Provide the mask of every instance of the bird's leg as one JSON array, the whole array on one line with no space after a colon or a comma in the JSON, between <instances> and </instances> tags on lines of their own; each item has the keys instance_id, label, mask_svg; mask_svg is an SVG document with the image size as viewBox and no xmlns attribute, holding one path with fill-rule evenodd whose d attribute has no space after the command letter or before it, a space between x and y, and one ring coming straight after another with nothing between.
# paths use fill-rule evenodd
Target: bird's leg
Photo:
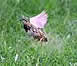
<instances>
[{"instance_id":1,"label":"bird's leg","mask_svg":"<svg viewBox=\"0 0 77 66\"><path fill-rule=\"evenodd\" d=\"M43 40L43 36L40 40L40 42L43 42L41 41ZM42 47L42 43L41 44L41 48Z\"/></svg>"},{"instance_id":2,"label":"bird's leg","mask_svg":"<svg viewBox=\"0 0 77 66\"><path fill-rule=\"evenodd\" d=\"M42 38L39 40L42 41L44 39Z\"/></svg>"}]
</instances>

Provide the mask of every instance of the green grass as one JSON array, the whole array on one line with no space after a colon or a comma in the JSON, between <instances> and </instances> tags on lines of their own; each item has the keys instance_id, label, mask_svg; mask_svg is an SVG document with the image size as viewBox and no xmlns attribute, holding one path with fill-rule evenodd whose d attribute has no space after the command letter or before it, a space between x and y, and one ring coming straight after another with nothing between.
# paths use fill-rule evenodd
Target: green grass
<instances>
[{"instance_id":1,"label":"green grass","mask_svg":"<svg viewBox=\"0 0 77 66\"><path fill-rule=\"evenodd\" d=\"M77 0L0 0L0 66L76 66L77 64ZM24 15L29 17L34 16L38 14L44 10L46 10L48 14L48 22L45 28L46 33L49 40L47 43L42 43L42 47L41 48L41 43L37 41L32 38L30 38L24 30L23 28L23 24L19 21L19 16ZM15 60L16 55L18 55L18 57L16 61Z\"/></svg>"}]
</instances>

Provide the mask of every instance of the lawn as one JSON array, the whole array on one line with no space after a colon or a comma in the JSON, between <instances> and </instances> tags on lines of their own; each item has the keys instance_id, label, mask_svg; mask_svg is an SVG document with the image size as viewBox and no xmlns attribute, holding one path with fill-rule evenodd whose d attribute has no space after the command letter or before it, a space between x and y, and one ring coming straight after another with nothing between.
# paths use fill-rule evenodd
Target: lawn
<instances>
[{"instance_id":1,"label":"lawn","mask_svg":"<svg viewBox=\"0 0 77 66\"><path fill-rule=\"evenodd\" d=\"M77 66L77 0L0 0L0 66ZM46 42L41 43L41 42L35 40L31 37L24 31L22 22L19 21L19 17L23 15L26 16L31 17L36 15L43 11L45 9L48 14L48 21L46 27L44 29L48 38L48 42L44 43ZM42 47L41 45L42 44Z\"/></svg>"}]
</instances>

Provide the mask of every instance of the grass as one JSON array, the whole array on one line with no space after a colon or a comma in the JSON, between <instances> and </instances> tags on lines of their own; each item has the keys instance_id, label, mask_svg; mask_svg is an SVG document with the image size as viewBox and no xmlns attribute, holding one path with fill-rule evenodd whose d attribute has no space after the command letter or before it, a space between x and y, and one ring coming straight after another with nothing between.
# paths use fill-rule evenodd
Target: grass
<instances>
[{"instance_id":1,"label":"grass","mask_svg":"<svg viewBox=\"0 0 77 66\"><path fill-rule=\"evenodd\" d=\"M77 1L75 0L0 0L0 66L76 66L77 64ZM34 16L38 14L44 10L46 10L48 14L48 22L45 28L46 33L49 40L47 43L42 43L43 45L41 48L41 43L37 41L32 38L30 38L24 30L23 27L22 23L19 20L19 16L24 15L29 17ZM17 58L16 60L14 59Z\"/></svg>"}]
</instances>

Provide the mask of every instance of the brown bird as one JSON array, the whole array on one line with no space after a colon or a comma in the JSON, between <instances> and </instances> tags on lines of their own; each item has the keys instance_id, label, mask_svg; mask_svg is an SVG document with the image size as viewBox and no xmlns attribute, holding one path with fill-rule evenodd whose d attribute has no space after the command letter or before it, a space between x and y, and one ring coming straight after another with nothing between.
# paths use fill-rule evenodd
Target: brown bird
<instances>
[{"instance_id":1,"label":"brown bird","mask_svg":"<svg viewBox=\"0 0 77 66\"><path fill-rule=\"evenodd\" d=\"M31 18L30 19L26 17L22 16L21 21L23 22L25 31L29 33L30 33L31 36L33 36L33 38L39 40L39 41L43 41L47 42L48 40L46 36L45 35L45 34L42 29L43 29L47 21L47 17L48 17L45 11L44 11L38 15Z\"/></svg>"}]
</instances>

